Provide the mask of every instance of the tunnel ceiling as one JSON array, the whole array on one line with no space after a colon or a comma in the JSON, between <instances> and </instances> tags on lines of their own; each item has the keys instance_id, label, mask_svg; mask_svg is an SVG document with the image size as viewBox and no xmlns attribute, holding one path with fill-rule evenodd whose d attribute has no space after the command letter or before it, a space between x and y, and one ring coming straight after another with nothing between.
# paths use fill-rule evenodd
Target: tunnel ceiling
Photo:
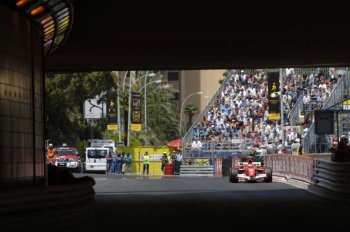
<instances>
[{"instance_id":1,"label":"tunnel ceiling","mask_svg":"<svg viewBox=\"0 0 350 232\"><path fill-rule=\"evenodd\" d=\"M327 4L322 2L304 3L300 4L296 1L284 1L279 5L247 2L242 4L227 5L213 2L207 6L204 2L200 5L182 5L171 2L165 2L161 5L147 3L128 3L112 0L94 1L71 0L74 7L74 20L72 30L64 46L46 59L45 67L47 72L62 72L104 70L157 69L191 69L236 68L282 67L292 66L350 65L350 22L347 6L340 3Z\"/></svg>"}]
</instances>

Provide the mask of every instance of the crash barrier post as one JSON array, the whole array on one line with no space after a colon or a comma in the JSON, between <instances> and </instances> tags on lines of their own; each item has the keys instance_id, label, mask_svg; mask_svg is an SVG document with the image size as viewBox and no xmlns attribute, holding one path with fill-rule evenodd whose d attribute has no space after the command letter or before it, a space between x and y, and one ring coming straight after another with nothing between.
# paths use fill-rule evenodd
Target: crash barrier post
<instances>
[{"instance_id":1,"label":"crash barrier post","mask_svg":"<svg viewBox=\"0 0 350 232\"><path fill-rule=\"evenodd\" d=\"M317 158L314 161L314 185L318 186L332 190L337 192L350 193L350 162L334 162L329 160Z\"/></svg>"},{"instance_id":2,"label":"crash barrier post","mask_svg":"<svg viewBox=\"0 0 350 232\"><path fill-rule=\"evenodd\" d=\"M45 187L32 187L8 189L5 191L0 191L0 231L51 231L57 229L54 227L59 225L62 231L69 230L76 228L88 229L93 219L94 189L95 182L93 178L84 178L82 182L78 181L73 184L56 185Z\"/></svg>"}]
</instances>

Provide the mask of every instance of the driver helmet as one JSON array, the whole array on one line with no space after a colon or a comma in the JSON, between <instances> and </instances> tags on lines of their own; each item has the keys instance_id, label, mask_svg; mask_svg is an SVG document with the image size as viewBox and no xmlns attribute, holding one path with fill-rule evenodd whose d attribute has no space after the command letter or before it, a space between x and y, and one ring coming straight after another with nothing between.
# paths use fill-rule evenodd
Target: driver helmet
<instances>
[{"instance_id":1,"label":"driver helmet","mask_svg":"<svg viewBox=\"0 0 350 232\"><path fill-rule=\"evenodd\" d=\"M340 141L346 143L346 145L349 141L349 139L344 135L342 135Z\"/></svg>"},{"instance_id":2,"label":"driver helmet","mask_svg":"<svg viewBox=\"0 0 350 232\"><path fill-rule=\"evenodd\" d=\"M49 148L53 148L53 144L49 144Z\"/></svg>"}]
</instances>

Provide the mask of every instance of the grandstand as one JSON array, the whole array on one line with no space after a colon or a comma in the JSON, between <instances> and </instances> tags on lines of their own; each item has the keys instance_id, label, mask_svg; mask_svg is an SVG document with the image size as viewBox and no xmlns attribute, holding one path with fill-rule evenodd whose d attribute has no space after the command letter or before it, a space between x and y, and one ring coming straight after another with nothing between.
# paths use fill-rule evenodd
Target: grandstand
<instances>
[{"instance_id":1,"label":"grandstand","mask_svg":"<svg viewBox=\"0 0 350 232\"><path fill-rule=\"evenodd\" d=\"M349 86L348 81L349 76L348 68L339 68L323 67L321 68L301 68L230 70L218 91L213 97L183 138L184 159L197 159L223 157L232 157L242 154L247 154L259 149L264 146L269 154L282 153L282 139L286 148L285 152L291 155L291 143L297 138L301 139L304 151L308 153L314 153L327 152L331 142L331 136L315 136L313 114L314 110L327 108L346 98ZM267 76L268 72L279 72L283 80L282 89L283 109L283 128L279 120L268 120L268 95ZM196 135L202 144L202 149L192 149L191 145Z\"/></svg>"}]
</instances>

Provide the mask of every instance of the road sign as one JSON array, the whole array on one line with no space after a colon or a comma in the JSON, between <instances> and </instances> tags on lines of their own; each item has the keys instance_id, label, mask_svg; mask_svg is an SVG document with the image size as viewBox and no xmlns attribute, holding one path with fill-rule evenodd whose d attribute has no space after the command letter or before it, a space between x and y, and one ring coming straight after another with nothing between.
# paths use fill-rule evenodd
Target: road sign
<instances>
[{"instance_id":1,"label":"road sign","mask_svg":"<svg viewBox=\"0 0 350 232\"><path fill-rule=\"evenodd\" d=\"M87 119L98 119L103 118L106 114L106 104L102 102L98 103L98 99L96 98L94 99L89 99L84 102L84 118Z\"/></svg>"}]
</instances>

